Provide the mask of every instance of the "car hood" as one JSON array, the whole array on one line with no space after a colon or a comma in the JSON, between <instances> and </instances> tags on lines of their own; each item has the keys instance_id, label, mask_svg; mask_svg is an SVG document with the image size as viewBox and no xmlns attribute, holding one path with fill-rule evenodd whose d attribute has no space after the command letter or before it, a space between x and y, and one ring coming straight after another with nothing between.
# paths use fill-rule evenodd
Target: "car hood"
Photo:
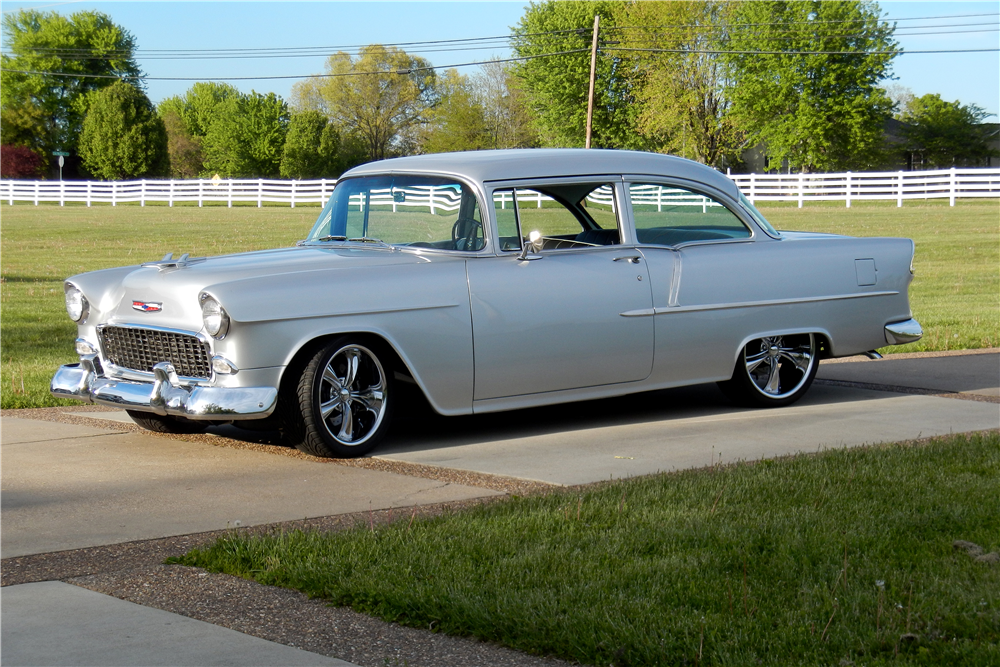
<instances>
[{"instance_id":1,"label":"car hood","mask_svg":"<svg viewBox=\"0 0 1000 667\"><path fill-rule=\"evenodd\" d=\"M126 323L190 330L193 324L201 325L200 294L206 292L219 299L234 319L250 320L263 319L265 311L274 309L276 300L285 302L300 299L307 286L350 286L355 290L366 291L365 286L373 283L371 276L389 273L399 279L399 275L433 264L452 264L463 259L438 254L410 252L379 248L305 246L212 257L162 261L83 274L68 279L84 291L95 310L90 321Z\"/></svg>"}]
</instances>

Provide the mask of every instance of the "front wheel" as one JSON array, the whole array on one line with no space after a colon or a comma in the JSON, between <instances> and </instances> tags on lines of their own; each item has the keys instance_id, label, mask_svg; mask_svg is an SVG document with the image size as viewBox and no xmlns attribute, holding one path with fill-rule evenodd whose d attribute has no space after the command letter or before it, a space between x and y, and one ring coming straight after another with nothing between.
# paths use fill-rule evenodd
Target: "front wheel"
<instances>
[{"instance_id":1,"label":"front wheel","mask_svg":"<svg viewBox=\"0 0 1000 667\"><path fill-rule=\"evenodd\" d=\"M737 361L732 380L717 383L730 399L739 404L755 407L778 407L788 405L800 399L810 387L816 374L819 361L817 355L818 347L815 335L810 333L767 337L751 341L744 348Z\"/></svg>"},{"instance_id":2,"label":"front wheel","mask_svg":"<svg viewBox=\"0 0 1000 667\"><path fill-rule=\"evenodd\" d=\"M319 457L346 458L362 456L372 450L382 439L388 429L393 405L391 372L373 349L348 337L341 337L320 350L306 366L299 381L297 395L305 429L304 437L297 447L302 451Z\"/></svg>"}]
</instances>

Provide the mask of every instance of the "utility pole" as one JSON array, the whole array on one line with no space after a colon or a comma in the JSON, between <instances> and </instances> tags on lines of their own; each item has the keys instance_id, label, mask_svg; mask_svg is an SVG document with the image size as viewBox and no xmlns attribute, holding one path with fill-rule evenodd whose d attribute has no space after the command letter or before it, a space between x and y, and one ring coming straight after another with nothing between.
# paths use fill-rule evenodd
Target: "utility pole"
<instances>
[{"instance_id":1,"label":"utility pole","mask_svg":"<svg viewBox=\"0 0 1000 667\"><path fill-rule=\"evenodd\" d=\"M599 15L595 15L593 31L590 75L586 129L586 142L585 146L588 150L591 146L592 124L596 70L596 63L599 27Z\"/></svg>"}]
</instances>

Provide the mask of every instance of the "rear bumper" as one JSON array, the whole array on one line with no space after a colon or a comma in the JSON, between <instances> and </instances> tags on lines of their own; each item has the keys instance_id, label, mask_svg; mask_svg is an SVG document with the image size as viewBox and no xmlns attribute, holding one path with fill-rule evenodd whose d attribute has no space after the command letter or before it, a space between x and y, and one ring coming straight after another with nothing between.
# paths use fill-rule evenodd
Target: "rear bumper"
<instances>
[{"instance_id":1,"label":"rear bumper","mask_svg":"<svg viewBox=\"0 0 1000 667\"><path fill-rule=\"evenodd\" d=\"M921 338L923 334L921 326L916 320L912 318L901 322L891 323L885 326L885 340L890 345L898 345L915 342Z\"/></svg>"},{"instance_id":2,"label":"rear bumper","mask_svg":"<svg viewBox=\"0 0 1000 667\"><path fill-rule=\"evenodd\" d=\"M232 387L180 386L173 366L166 361L155 365L153 382L122 380L98 377L92 358L81 357L81 363L61 366L52 379L49 392L55 397L80 400L92 403L191 419L219 420L236 419L244 420L266 418L274 411L277 400L277 389L272 387Z\"/></svg>"}]
</instances>

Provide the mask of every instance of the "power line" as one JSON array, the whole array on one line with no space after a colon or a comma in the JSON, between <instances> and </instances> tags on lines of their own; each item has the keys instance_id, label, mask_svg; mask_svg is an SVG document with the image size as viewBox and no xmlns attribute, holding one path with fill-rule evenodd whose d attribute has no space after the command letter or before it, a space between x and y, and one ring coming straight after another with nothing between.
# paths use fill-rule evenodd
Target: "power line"
<instances>
[{"instance_id":1,"label":"power line","mask_svg":"<svg viewBox=\"0 0 1000 667\"><path fill-rule=\"evenodd\" d=\"M14 73L83 78L127 79L153 81L226 81L331 78L354 76L385 75L407 75L415 72L483 65L493 63L501 63L530 60L534 59L585 52L590 52L588 48L565 51L484 61L478 61L446 65L434 65L422 66L397 70L380 70L376 71L299 75L274 76L232 77L155 77L145 76L82 74L60 72L2 69L2 71Z\"/></svg>"}]
</instances>

